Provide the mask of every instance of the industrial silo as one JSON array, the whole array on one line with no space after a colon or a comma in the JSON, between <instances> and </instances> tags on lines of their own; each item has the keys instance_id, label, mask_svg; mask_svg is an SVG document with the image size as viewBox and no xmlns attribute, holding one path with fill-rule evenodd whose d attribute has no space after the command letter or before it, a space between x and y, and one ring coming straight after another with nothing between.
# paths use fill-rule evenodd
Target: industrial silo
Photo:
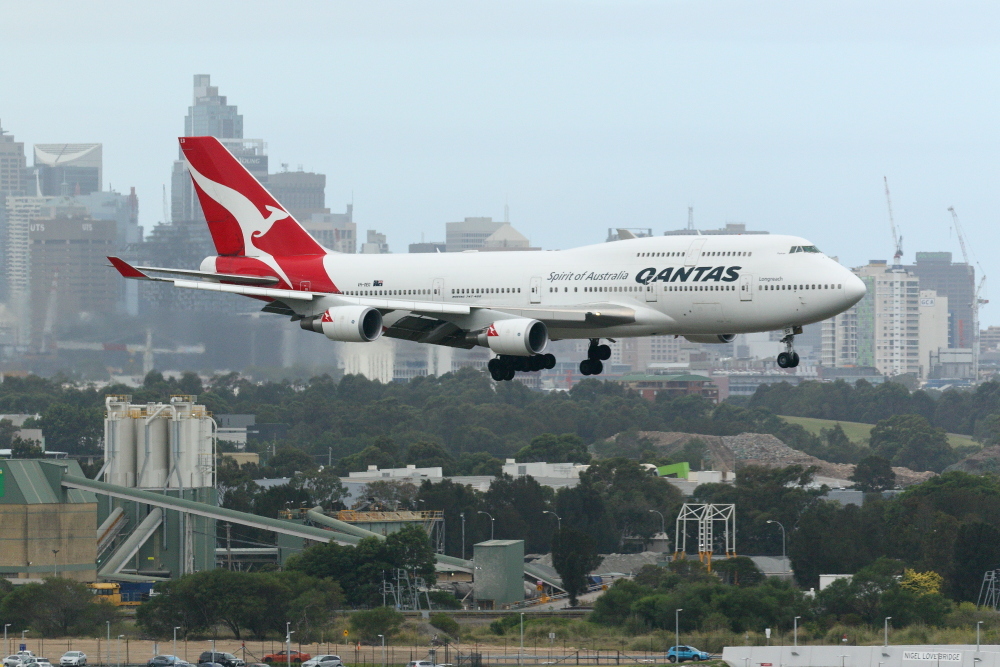
<instances>
[{"instance_id":1,"label":"industrial silo","mask_svg":"<svg viewBox=\"0 0 1000 667\"><path fill-rule=\"evenodd\" d=\"M165 487L169 463L169 424L172 413L171 406L160 404L148 404L145 418L138 420L136 434L136 455L137 487L148 488Z\"/></svg>"},{"instance_id":2,"label":"industrial silo","mask_svg":"<svg viewBox=\"0 0 1000 667\"><path fill-rule=\"evenodd\" d=\"M136 475L136 423L130 403L131 396L107 396L106 402L105 437L105 461L109 464L105 473L105 481L127 487L135 487Z\"/></svg>"}]
</instances>

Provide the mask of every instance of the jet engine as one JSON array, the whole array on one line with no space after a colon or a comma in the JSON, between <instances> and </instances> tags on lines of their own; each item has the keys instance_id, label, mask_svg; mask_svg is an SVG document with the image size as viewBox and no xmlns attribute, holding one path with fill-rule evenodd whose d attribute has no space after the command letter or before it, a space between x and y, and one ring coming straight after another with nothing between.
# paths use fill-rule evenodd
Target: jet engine
<instances>
[{"instance_id":1,"label":"jet engine","mask_svg":"<svg viewBox=\"0 0 1000 667\"><path fill-rule=\"evenodd\" d=\"M731 343L736 338L736 334L719 334L717 335L687 335L683 336L690 342L708 344L718 344Z\"/></svg>"},{"instance_id":2,"label":"jet engine","mask_svg":"<svg viewBox=\"0 0 1000 667\"><path fill-rule=\"evenodd\" d=\"M381 336L383 322L381 312L371 307L360 306L340 306L331 308L318 316L303 318L300 322L301 328L323 334L332 340L347 342L370 342L376 340Z\"/></svg>"},{"instance_id":3,"label":"jet engine","mask_svg":"<svg viewBox=\"0 0 1000 667\"><path fill-rule=\"evenodd\" d=\"M497 354L517 356L530 356L542 353L547 345L548 341L547 327L541 321L525 318L499 320L490 325L486 330L477 334L475 343L488 347Z\"/></svg>"}]
</instances>

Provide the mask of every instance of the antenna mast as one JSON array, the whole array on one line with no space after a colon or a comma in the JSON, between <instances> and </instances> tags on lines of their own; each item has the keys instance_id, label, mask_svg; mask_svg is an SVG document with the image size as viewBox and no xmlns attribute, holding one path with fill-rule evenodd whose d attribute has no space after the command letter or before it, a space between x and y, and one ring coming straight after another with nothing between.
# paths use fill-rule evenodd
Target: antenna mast
<instances>
[{"instance_id":1,"label":"antenna mast","mask_svg":"<svg viewBox=\"0 0 1000 667\"><path fill-rule=\"evenodd\" d=\"M900 266L903 253L902 246L902 238L897 232L897 228L894 219L889 188L887 179L884 175L885 192L888 210L889 219L891 231L895 248L893 267Z\"/></svg>"}]
</instances>

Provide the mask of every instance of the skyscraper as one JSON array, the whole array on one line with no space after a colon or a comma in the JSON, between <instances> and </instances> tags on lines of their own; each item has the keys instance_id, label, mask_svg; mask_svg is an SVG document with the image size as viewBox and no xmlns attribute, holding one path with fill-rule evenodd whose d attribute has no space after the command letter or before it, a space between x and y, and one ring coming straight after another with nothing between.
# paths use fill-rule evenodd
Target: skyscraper
<instances>
[{"instance_id":1,"label":"skyscraper","mask_svg":"<svg viewBox=\"0 0 1000 667\"><path fill-rule=\"evenodd\" d=\"M948 347L953 348L973 348L978 333L974 319L973 304L975 297L975 272L973 267L966 263L952 262L952 254L948 252L917 252L915 264L903 268L919 277L921 290L935 290L938 295L947 297L950 321Z\"/></svg>"},{"instance_id":2,"label":"skyscraper","mask_svg":"<svg viewBox=\"0 0 1000 667\"><path fill-rule=\"evenodd\" d=\"M34 164L41 196L61 196L84 195L102 191L102 144L97 143L85 144L34 144Z\"/></svg>"},{"instance_id":3,"label":"skyscraper","mask_svg":"<svg viewBox=\"0 0 1000 667\"><path fill-rule=\"evenodd\" d=\"M210 85L210 75L194 75L193 104L189 107L184 126L184 136L216 136L263 185L268 183L268 162L265 143L259 139L243 139L243 117L237 111L236 105L227 105L227 98L218 94L218 87ZM174 162L171 181L171 219L176 223L205 222L182 154L178 146L178 160Z\"/></svg>"}]
</instances>

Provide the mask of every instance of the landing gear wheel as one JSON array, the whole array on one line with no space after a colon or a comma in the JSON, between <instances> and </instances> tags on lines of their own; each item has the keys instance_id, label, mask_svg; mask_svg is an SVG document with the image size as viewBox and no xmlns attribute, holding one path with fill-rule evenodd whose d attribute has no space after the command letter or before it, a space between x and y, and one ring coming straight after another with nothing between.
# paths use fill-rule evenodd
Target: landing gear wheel
<instances>
[{"instance_id":1,"label":"landing gear wheel","mask_svg":"<svg viewBox=\"0 0 1000 667\"><path fill-rule=\"evenodd\" d=\"M530 371L535 372L540 371L544 366L545 361L542 355L534 355L528 358L529 368Z\"/></svg>"},{"instance_id":2,"label":"landing gear wheel","mask_svg":"<svg viewBox=\"0 0 1000 667\"><path fill-rule=\"evenodd\" d=\"M799 364L799 360L800 360L799 356L796 351L795 353L794 350L791 354L791 360L790 367L797 367Z\"/></svg>"},{"instance_id":3,"label":"landing gear wheel","mask_svg":"<svg viewBox=\"0 0 1000 667\"><path fill-rule=\"evenodd\" d=\"M777 363L780 368L789 368L792 364L791 356L787 352L783 352L778 354L777 359Z\"/></svg>"},{"instance_id":4,"label":"landing gear wheel","mask_svg":"<svg viewBox=\"0 0 1000 667\"><path fill-rule=\"evenodd\" d=\"M605 344L600 345L595 348L596 355L596 359L603 361L609 360L611 356L611 347Z\"/></svg>"},{"instance_id":5,"label":"landing gear wheel","mask_svg":"<svg viewBox=\"0 0 1000 667\"><path fill-rule=\"evenodd\" d=\"M549 370L553 369L556 364L556 358L552 353L548 353L543 356L544 360L544 364L543 368Z\"/></svg>"},{"instance_id":6,"label":"landing gear wheel","mask_svg":"<svg viewBox=\"0 0 1000 667\"><path fill-rule=\"evenodd\" d=\"M498 381L502 381L505 374L503 369L503 365L498 358L493 358L488 361L487 368L493 380Z\"/></svg>"},{"instance_id":7,"label":"landing gear wheel","mask_svg":"<svg viewBox=\"0 0 1000 667\"><path fill-rule=\"evenodd\" d=\"M581 374L585 376L591 375L591 363L592 363L590 359L586 359L581 361L579 366Z\"/></svg>"},{"instance_id":8,"label":"landing gear wheel","mask_svg":"<svg viewBox=\"0 0 1000 667\"><path fill-rule=\"evenodd\" d=\"M504 371L506 371L504 375L503 380L510 381L514 379L516 370L511 366L506 366Z\"/></svg>"}]
</instances>

